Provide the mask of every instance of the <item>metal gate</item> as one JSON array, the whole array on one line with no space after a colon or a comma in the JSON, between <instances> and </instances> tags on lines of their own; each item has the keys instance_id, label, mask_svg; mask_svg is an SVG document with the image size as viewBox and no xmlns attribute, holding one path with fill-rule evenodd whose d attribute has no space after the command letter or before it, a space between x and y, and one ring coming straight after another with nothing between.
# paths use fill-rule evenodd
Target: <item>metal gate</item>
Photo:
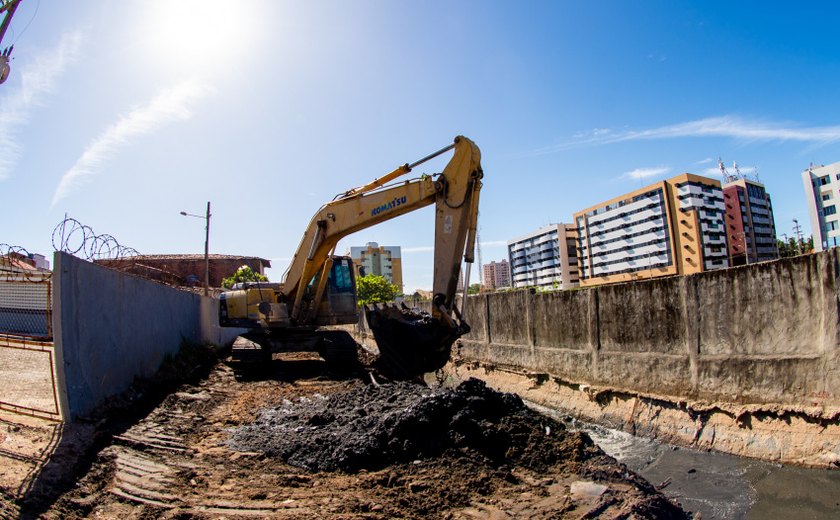
<instances>
[{"instance_id":1,"label":"metal gate","mask_svg":"<svg viewBox=\"0 0 840 520\"><path fill-rule=\"evenodd\" d=\"M61 420L56 387L54 357L54 342L44 341L18 336L0 334L0 409L17 413L54 420Z\"/></svg>"},{"instance_id":2,"label":"metal gate","mask_svg":"<svg viewBox=\"0 0 840 520\"><path fill-rule=\"evenodd\" d=\"M8 269L0 269L0 409L53 420L61 420L57 395L52 320L52 273L48 271L16 271Z\"/></svg>"}]
</instances>

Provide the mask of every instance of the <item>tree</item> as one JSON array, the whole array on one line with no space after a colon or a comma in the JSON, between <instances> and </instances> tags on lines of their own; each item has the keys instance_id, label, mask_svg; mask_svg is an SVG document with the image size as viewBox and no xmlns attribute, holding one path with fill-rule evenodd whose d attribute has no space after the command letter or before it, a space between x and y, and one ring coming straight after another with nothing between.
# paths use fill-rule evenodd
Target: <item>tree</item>
<instances>
[{"instance_id":1,"label":"tree","mask_svg":"<svg viewBox=\"0 0 840 520\"><path fill-rule=\"evenodd\" d=\"M396 285L391 283L383 276L370 274L357 278L357 295L359 304L362 305L376 303L382 303L394 301L401 293L400 288Z\"/></svg>"},{"instance_id":2,"label":"tree","mask_svg":"<svg viewBox=\"0 0 840 520\"><path fill-rule=\"evenodd\" d=\"M796 253L794 248L793 250L789 243L782 240L777 240L777 244L780 258L784 258L794 256ZM791 238L790 240L795 240Z\"/></svg>"},{"instance_id":3,"label":"tree","mask_svg":"<svg viewBox=\"0 0 840 520\"><path fill-rule=\"evenodd\" d=\"M247 265L243 265L237 269L235 273L229 277L222 280L222 287L227 288L231 288L234 284L243 282L264 281L268 281L267 277L259 273L255 272L252 268Z\"/></svg>"},{"instance_id":4,"label":"tree","mask_svg":"<svg viewBox=\"0 0 840 520\"><path fill-rule=\"evenodd\" d=\"M470 284L470 285L468 289L468 295L479 294L481 291L481 286L479 283Z\"/></svg>"},{"instance_id":5,"label":"tree","mask_svg":"<svg viewBox=\"0 0 840 520\"><path fill-rule=\"evenodd\" d=\"M799 240L793 237L789 237L787 241L777 240L777 244L779 251L779 257L782 258L794 256L813 252L814 248L814 243L813 236L809 236L807 239Z\"/></svg>"}]
</instances>

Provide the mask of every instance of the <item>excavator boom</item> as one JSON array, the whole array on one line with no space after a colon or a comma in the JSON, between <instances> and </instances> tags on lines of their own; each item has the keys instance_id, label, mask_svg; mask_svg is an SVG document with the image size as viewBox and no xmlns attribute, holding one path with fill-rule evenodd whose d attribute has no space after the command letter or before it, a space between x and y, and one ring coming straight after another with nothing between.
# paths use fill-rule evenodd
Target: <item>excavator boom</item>
<instances>
[{"instance_id":1,"label":"excavator boom","mask_svg":"<svg viewBox=\"0 0 840 520\"><path fill-rule=\"evenodd\" d=\"M478 198L483 173L480 164L480 150L470 139L458 136L453 144L410 165L404 165L385 176L359 188L348 190L343 196L321 207L311 220L294 256L283 283L283 291L287 298L294 300L292 319L301 319L305 310L301 304L305 286L322 267L340 239L350 234L435 203L435 255L433 293L442 297L446 308L450 310L457 287L461 258L464 253L468 231L475 228ZM454 155L436 181L427 176L390 187L382 186L410 172L412 168L453 148ZM472 261L472 249L467 258Z\"/></svg>"}]
</instances>

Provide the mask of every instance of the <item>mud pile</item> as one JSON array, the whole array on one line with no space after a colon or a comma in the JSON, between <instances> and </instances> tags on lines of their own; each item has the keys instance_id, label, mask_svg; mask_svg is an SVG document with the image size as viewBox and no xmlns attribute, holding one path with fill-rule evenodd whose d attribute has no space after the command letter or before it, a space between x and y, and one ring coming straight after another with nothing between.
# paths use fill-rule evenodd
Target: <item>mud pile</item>
<instances>
[{"instance_id":1,"label":"mud pile","mask_svg":"<svg viewBox=\"0 0 840 520\"><path fill-rule=\"evenodd\" d=\"M562 424L528 409L517 395L492 391L481 380L469 379L454 389L433 389L417 384L402 382L363 387L327 398L289 402L264 411L255 422L234 430L229 445L239 451L262 452L296 466L315 471L378 469L391 464L438 456L450 450L468 451L478 454L495 466L508 463L539 470L566 460L579 460L592 445L588 437L567 432Z\"/></svg>"}]
</instances>

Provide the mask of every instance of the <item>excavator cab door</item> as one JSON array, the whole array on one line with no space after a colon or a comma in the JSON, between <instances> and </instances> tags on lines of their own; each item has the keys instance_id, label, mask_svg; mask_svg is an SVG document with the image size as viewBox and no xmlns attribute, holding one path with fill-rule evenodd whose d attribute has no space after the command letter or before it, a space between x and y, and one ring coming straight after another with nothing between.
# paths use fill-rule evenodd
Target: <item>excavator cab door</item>
<instances>
[{"instance_id":1,"label":"excavator cab door","mask_svg":"<svg viewBox=\"0 0 840 520\"><path fill-rule=\"evenodd\" d=\"M355 279L352 261L349 257L333 257L333 264L329 272L327 284L323 299L320 303L316 322L318 326L328 325L351 324L357 323L359 316L358 311Z\"/></svg>"}]
</instances>

